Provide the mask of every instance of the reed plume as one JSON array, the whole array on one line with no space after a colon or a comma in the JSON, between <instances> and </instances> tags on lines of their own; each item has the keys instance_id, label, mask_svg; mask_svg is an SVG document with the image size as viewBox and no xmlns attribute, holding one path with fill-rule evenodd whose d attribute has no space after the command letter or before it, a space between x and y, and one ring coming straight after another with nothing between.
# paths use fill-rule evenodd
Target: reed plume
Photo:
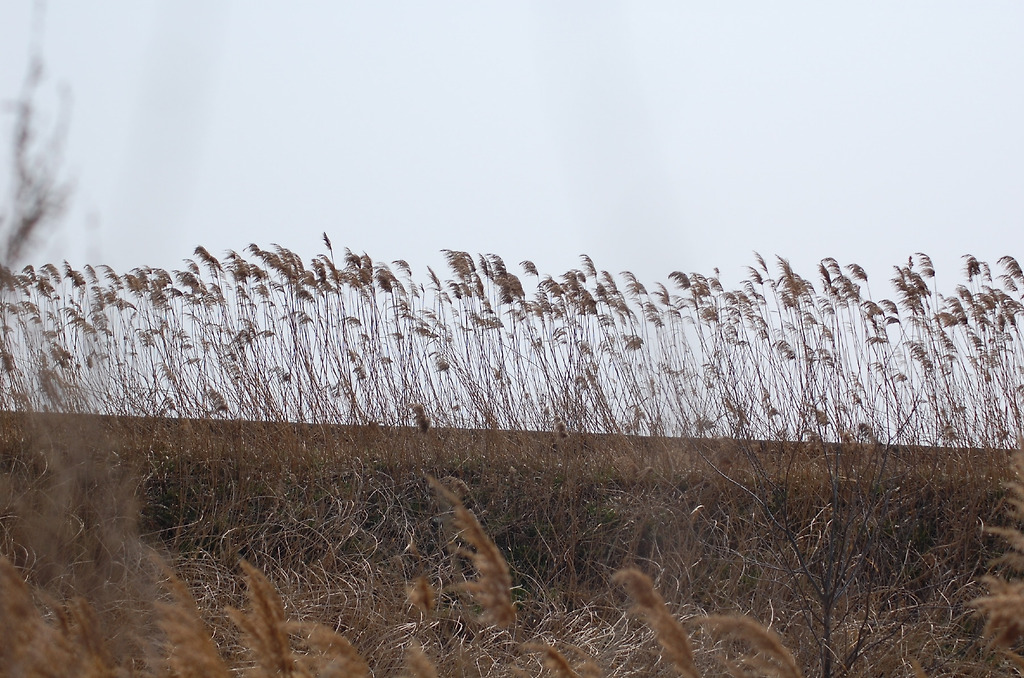
<instances>
[{"instance_id":1,"label":"reed plume","mask_svg":"<svg viewBox=\"0 0 1024 678\"><path fill-rule=\"evenodd\" d=\"M1000 649L1024 676L1024 658L1019 651L1024 639L1024 577L1024 533L1019 526L1024 520L1024 440L1021 447L1013 456L1011 463L1014 476L1007 486L1008 494L1005 501L1009 506L1007 513L1018 526L1004 527L989 527L987 531L1002 538L1010 549L994 562L998 565L1004 565L1017 577L1010 579L995 575L986 576L983 580L989 590L989 594L975 599L972 604L985 618L984 635L988 637L992 645Z\"/></svg>"},{"instance_id":2,"label":"reed plume","mask_svg":"<svg viewBox=\"0 0 1024 678\"><path fill-rule=\"evenodd\" d=\"M744 656L743 663L758 674L778 676L778 678L804 678L793 654L784 646L776 633L747 616L711 615L701 620L702 624L711 628L716 637L726 637L743 641L749 644L755 653Z\"/></svg>"},{"instance_id":3,"label":"reed plume","mask_svg":"<svg viewBox=\"0 0 1024 678\"><path fill-rule=\"evenodd\" d=\"M46 678L63 675L88 676L92 678L114 678L122 674L99 631L100 627L95 610L83 598L74 598L64 609L55 603L50 606L55 623L48 623L32 602L32 595L27 584L10 561L0 555L0 675L16 677L20 676Z\"/></svg>"},{"instance_id":4,"label":"reed plume","mask_svg":"<svg viewBox=\"0 0 1024 678\"><path fill-rule=\"evenodd\" d=\"M176 678L229 678L232 674L218 652L209 630L201 620L195 601L184 584L167 568L164 586L172 595L172 603L158 602L156 606L159 620L158 625L166 637L165 664L170 675Z\"/></svg>"},{"instance_id":5,"label":"reed plume","mask_svg":"<svg viewBox=\"0 0 1024 678\"><path fill-rule=\"evenodd\" d=\"M437 669L420 645L414 644L406 651L406 666L408 674L411 678L438 678Z\"/></svg>"},{"instance_id":6,"label":"reed plume","mask_svg":"<svg viewBox=\"0 0 1024 678\"><path fill-rule=\"evenodd\" d=\"M419 402L410 404L410 408L414 415L415 423L420 432L425 433L430 429L431 421L427 414L423 405Z\"/></svg>"},{"instance_id":7,"label":"reed plume","mask_svg":"<svg viewBox=\"0 0 1024 678\"><path fill-rule=\"evenodd\" d=\"M421 575L414 580L412 585L407 588L407 596L411 604L425 614L429 614L433 612L436 604L436 594L425 576Z\"/></svg>"},{"instance_id":8,"label":"reed plume","mask_svg":"<svg viewBox=\"0 0 1024 678\"><path fill-rule=\"evenodd\" d=\"M464 582L458 588L473 594L490 622L500 627L510 626L515 620L516 614L511 598L512 581L508 565L500 551L484 530L474 514L464 506L460 498L433 477L427 477L436 493L452 506L455 522L460 538L472 546L474 550L460 549L460 553L469 558L478 574L477 579Z\"/></svg>"},{"instance_id":9,"label":"reed plume","mask_svg":"<svg viewBox=\"0 0 1024 678\"><path fill-rule=\"evenodd\" d=\"M559 678L599 678L602 674L601 670L593 660L589 658L585 659L577 670L563 654L550 644L542 642L526 643L523 648L528 651L541 653L543 656L541 662L546 669Z\"/></svg>"},{"instance_id":10,"label":"reed plume","mask_svg":"<svg viewBox=\"0 0 1024 678\"><path fill-rule=\"evenodd\" d=\"M320 653L320 657L307 659L306 663L317 668L315 675L319 678L369 678L370 670L366 661L346 637L320 623L291 623L288 629L302 637L307 645Z\"/></svg>"},{"instance_id":11,"label":"reed plume","mask_svg":"<svg viewBox=\"0 0 1024 678\"><path fill-rule=\"evenodd\" d=\"M255 655L259 676L294 676L298 678L306 678L310 673L292 650L289 635L289 626L282 601L274 587L260 571L245 561L241 561L240 565L245 575L251 609L248 614L229 606L227 613L232 620L243 632L247 646Z\"/></svg>"},{"instance_id":12,"label":"reed plume","mask_svg":"<svg viewBox=\"0 0 1024 678\"><path fill-rule=\"evenodd\" d=\"M655 589L650 578L638 569L627 568L617 572L613 577L613 581L623 586L634 603L635 609L644 615L648 624L655 633L664 654L675 666L680 675L686 678L700 678L696 667L693 648L689 637L680 623L669 611L664 600Z\"/></svg>"}]
</instances>

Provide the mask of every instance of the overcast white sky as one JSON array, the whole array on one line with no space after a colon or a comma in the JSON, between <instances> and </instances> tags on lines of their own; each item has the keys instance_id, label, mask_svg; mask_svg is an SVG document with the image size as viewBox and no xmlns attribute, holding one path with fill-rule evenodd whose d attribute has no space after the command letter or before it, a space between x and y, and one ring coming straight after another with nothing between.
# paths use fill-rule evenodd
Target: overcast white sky
<instances>
[{"instance_id":1,"label":"overcast white sky","mask_svg":"<svg viewBox=\"0 0 1024 678\"><path fill-rule=\"evenodd\" d=\"M709 272L719 266L727 282L737 282L755 250L787 257L809 278L826 255L865 266L877 281L914 251L932 254L941 277L953 284L964 252L992 261L1005 253L1024 259L1024 2L634 2L300 2L128 0L93 3L53 0L47 3L43 49L47 72L40 101L51 118L59 86L68 86L73 100L66 167L77 188L62 227L33 259L110 264L120 271L143 265L177 268L199 243L215 253L276 242L310 257L322 250L320 235L379 260L407 259L420 279L445 248L501 254L509 265L528 258L553 275L575 266L584 251L611 272L629 269L646 281L663 280L673 270ZM27 0L0 3L0 98L18 95L29 50L33 3ZM11 114L3 112L0 151L9 154ZM8 162L2 162L0 180L8 184Z\"/></svg>"}]
</instances>

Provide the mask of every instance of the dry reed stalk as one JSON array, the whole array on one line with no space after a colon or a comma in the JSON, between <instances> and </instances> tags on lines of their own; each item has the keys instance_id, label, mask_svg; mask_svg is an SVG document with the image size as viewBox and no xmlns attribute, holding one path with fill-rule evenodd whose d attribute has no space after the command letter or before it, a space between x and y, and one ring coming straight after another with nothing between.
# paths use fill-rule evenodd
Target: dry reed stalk
<instances>
[{"instance_id":1,"label":"dry reed stalk","mask_svg":"<svg viewBox=\"0 0 1024 678\"><path fill-rule=\"evenodd\" d=\"M164 585L172 595L173 603L157 603L156 607L159 617L158 625L166 637L166 667L170 675L179 678L229 678L232 674L218 652L209 630L201 619L193 597L182 582L168 569Z\"/></svg>"},{"instance_id":2,"label":"dry reed stalk","mask_svg":"<svg viewBox=\"0 0 1024 678\"><path fill-rule=\"evenodd\" d=\"M90 678L113 678L120 675L101 635L95 610L83 599L77 597L64 610L54 604L53 609L56 625L47 624L32 601L32 596L28 586L11 562L0 556L0 639L0 675L49 678L64 675L86 676Z\"/></svg>"},{"instance_id":3,"label":"dry reed stalk","mask_svg":"<svg viewBox=\"0 0 1024 678\"><path fill-rule=\"evenodd\" d=\"M417 608L424 614L431 614L434 610L436 602L436 594L425 576L421 575L415 579L414 584L407 588L407 596L411 604Z\"/></svg>"},{"instance_id":4,"label":"dry reed stalk","mask_svg":"<svg viewBox=\"0 0 1024 678\"><path fill-rule=\"evenodd\" d=\"M460 549L461 553L470 559L478 573L477 580L463 582L459 588L473 594L483 609L486 617L496 626L505 627L509 626L515 621L516 613L511 598L512 581L508 565L500 551L486 533L473 513L465 507L458 497L433 477L428 476L428 480L434 490L452 506L455 518L455 524L461 538L472 546L476 550Z\"/></svg>"},{"instance_id":5,"label":"dry reed stalk","mask_svg":"<svg viewBox=\"0 0 1024 678\"><path fill-rule=\"evenodd\" d=\"M322 654L316 674L319 678L367 678L370 674L369 666L365 660L345 637L320 623L294 623L287 626L289 630L302 636L307 645Z\"/></svg>"},{"instance_id":6,"label":"dry reed stalk","mask_svg":"<svg viewBox=\"0 0 1024 678\"><path fill-rule=\"evenodd\" d=\"M992 645L1000 649L1024 676L1024 658L1013 648L1019 646L1024 637L1024 579L1018 578L1008 580L999 576L988 576L983 579L989 590L989 595L976 598L971 604L987 619L982 633L989 638ZM1009 550L994 562L1006 565L1018 575L1024 573L1024 534L1019 527L990 527L987 531L1003 538L1008 543ZM1018 522L1024 521L1024 441L1021 441L1021 449L1014 454L1011 463L1015 478L1008 485L1009 494L1006 499L1010 506L1008 513L1011 519Z\"/></svg>"},{"instance_id":7,"label":"dry reed stalk","mask_svg":"<svg viewBox=\"0 0 1024 678\"><path fill-rule=\"evenodd\" d=\"M783 678L803 678L802 673L793 655L782 643L777 634L750 617L726 615L711 615L702 620L702 624L710 627L716 637L724 636L745 641L755 650L755 654L746 656L743 662L758 672Z\"/></svg>"},{"instance_id":8,"label":"dry reed stalk","mask_svg":"<svg viewBox=\"0 0 1024 678\"><path fill-rule=\"evenodd\" d=\"M600 669L589 657L584 660L578 670L574 668L567 658L555 648L547 643L537 642L524 645L524 650L543 653L542 663L544 667L560 678L599 678L602 674Z\"/></svg>"},{"instance_id":9,"label":"dry reed stalk","mask_svg":"<svg viewBox=\"0 0 1024 678\"><path fill-rule=\"evenodd\" d=\"M655 589L650 578L638 569L627 568L617 572L613 577L613 581L623 586L634 602L635 608L645 616L665 654L684 678L698 678L699 674L696 667L692 645L688 635L678 620L670 613L664 600Z\"/></svg>"},{"instance_id":10,"label":"dry reed stalk","mask_svg":"<svg viewBox=\"0 0 1024 678\"><path fill-rule=\"evenodd\" d=\"M406 668L408 673L411 678L438 678L437 669L419 644L413 644L406 653Z\"/></svg>"},{"instance_id":11,"label":"dry reed stalk","mask_svg":"<svg viewBox=\"0 0 1024 678\"><path fill-rule=\"evenodd\" d=\"M246 614L234 608L226 608L231 619L244 633L247 645L257 659L257 675L274 676L278 675L304 677L311 675L301 661L292 653L289 635L289 627L281 598L269 580L257 569L243 560L240 564L245 574L252 611Z\"/></svg>"}]
</instances>

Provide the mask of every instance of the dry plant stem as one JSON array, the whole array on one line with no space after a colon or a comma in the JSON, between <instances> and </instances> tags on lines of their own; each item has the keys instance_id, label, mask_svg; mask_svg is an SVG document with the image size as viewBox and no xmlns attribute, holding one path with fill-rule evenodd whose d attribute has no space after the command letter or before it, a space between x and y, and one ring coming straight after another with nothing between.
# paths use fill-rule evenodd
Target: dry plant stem
<instances>
[{"instance_id":1,"label":"dry plant stem","mask_svg":"<svg viewBox=\"0 0 1024 678\"><path fill-rule=\"evenodd\" d=\"M711 627L716 637L723 636L745 641L755 650L755 654L746 657L747 664L757 671L782 678L803 678L803 675L793 655L782 643L777 634L749 617L713 615L702 619L701 624Z\"/></svg>"},{"instance_id":2,"label":"dry plant stem","mask_svg":"<svg viewBox=\"0 0 1024 678\"><path fill-rule=\"evenodd\" d=\"M274 588L262 573L245 561L241 561L241 567L245 574L251 611L247 614L233 608L226 609L232 621L244 632L247 645L255 656L260 675L271 676L306 676L308 673L291 650L288 624L282 601Z\"/></svg>"},{"instance_id":3,"label":"dry plant stem","mask_svg":"<svg viewBox=\"0 0 1024 678\"><path fill-rule=\"evenodd\" d=\"M1024 659L1017 650L1024 639L1024 581L1021 577L1024 572L1024 534L1019 526L1024 520L1024 443L1014 455L1011 463L1015 478L1008 484L1009 493L1006 500L1009 505L1008 515L1017 525L1010 527L989 527L988 532L1001 537L1010 549L995 562L1005 566L1017 576L1009 580L1000 576L985 576L984 581L989 590L989 595L977 598L972 604L986 619L983 632L994 646L1000 649L1024 676Z\"/></svg>"},{"instance_id":4,"label":"dry plant stem","mask_svg":"<svg viewBox=\"0 0 1024 678\"><path fill-rule=\"evenodd\" d=\"M655 589L651 580L647 575L637 569L627 568L616 573L613 580L624 587L634 603L636 609L646 617L649 626L653 629L666 657L674 664L678 672L685 678L699 678L694 658L694 654L690 638L680 623L669 611L665 602Z\"/></svg>"},{"instance_id":5,"label":"dry plant stem","mask_svg":"<svg viewBox=\"0 0 1024 678\"><path fill-rule=\"evenodd\" d=\"M423 650L418 644L413 644L406 653L406 666L408 675L412 678L438 678L437 669Z\"/></svg>"},{"instance_id":6,"label":"dry plant stem","mask_svg":"<svg viewBox=\"0 0 1024 678\"><path fill-rule=\"evenodd\" d=\"M120 674L100 632L96 613L86 601L78 597L64 609L54 606L55 625L47 624L32 602L30 590L13 565L6 558L0 557L0 636L0 675L45 677L67 675L87 676L91 678L113 678Z\"/></svg>"},{"instance_id":7,"label":"dry plant stem","mask_svg":"<svg viewBox=\"0 0 1024 678\"><path fill-rule=\"evenodd\" d=\"M462 550L463 554L469 557L478 573L477 579L460 584L460 588L473 594L483 609L487 619L496 626L507 627L514 623L516 615L511 598L512 581L508 565L500 551L484 530L473 513L467 509L459 498L433 477L428 476L429 482L433 489L452 506L455 518L455 524L461 538L472 546L474 550Z\"/></svg>"},{"instance_id":8,"label":"dry plant stem","mask_svg":"<svg viewBox=\"0 0 1024 678\"><path fill-rule=\"evenodd\" d=\"M307 645L321 653L320 667L316 674L320 678L367 678L370 674L369 666L365 660L345 637L322 624L314 623L291 623L289 629L303 637Z\"/></svg>"},{"instance_id":9,"label":"dry plant stem","mask_svg":"<svg viewBox=\"0 0 1024 678\"><path fill-rule=\"evenodd\" d=\"M166 664L169 674L177 678L229 678L232 674L218 652L209 630L201 620L193 598L185 586L168 568L164 585L172 594L173 603L156 603L160 628L166 636Z\"/></svg>"}]
</instances>

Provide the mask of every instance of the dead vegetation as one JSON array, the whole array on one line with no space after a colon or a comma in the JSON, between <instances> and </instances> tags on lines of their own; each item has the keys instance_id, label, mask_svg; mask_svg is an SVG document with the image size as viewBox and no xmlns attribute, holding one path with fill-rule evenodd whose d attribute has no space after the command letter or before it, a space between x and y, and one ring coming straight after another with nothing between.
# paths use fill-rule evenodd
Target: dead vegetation
<instances>
[{"instance_id":1,"label":"dead vegetation","mask_svg":"<svg viewBox=\"0 0 1024 678\"><path fill-rule=\"evenodd\" d=\"M382 566L376 574L364 569L364 580L336 586L356 568L338 558L333 572L302 561L306 556L291 553L291 562L269 564L270 576L242 559L230 567L212 554L186 553L171 557L187 581L165 567L158 577L164 593L152 609L155 626L137 628L133 654L114 648L94 604L81 597L58 600L25 584L33 568L17 569L6 556L0 560L0 634L0 676L94 675L228 676L240 669L249 675L332 676L407 675L421 676L533 674L542 669L558 676L677 675L692 677L720 674L796 677L805 675L800 658L773 627L788 613L781 598L769 617L746 614L706 614L695 602L700 596L665 601L648 575L635 567L620 568L608 582L623 586L637 613L626 612L626 600L612 591L570 609L548 590L539 590L540 601L525 598L505 556L460 498L438 481L429 482L437 497L430 510L445 524L438 554L416 553L420 569L441 567L422 579L439 577L439 595L428 582L412 586L408 600L392 595L401 573ZM883 633L883 646L845 675L907 675L995 675L1006 671L1000 666L1021 668L1022 613L1019 553L1022 533L1012 525L990 530L1007 540L1009 551L996 563L1007 572L984 579L988 590L971 603L981 614L992 652L977 644L972 652L954 650L967 639L936 635L935 617L918 616L918 622L930 628L923 635ZM1009 485L1009 517L1018 522L1024 487L1024 462L1018 453ZM348 616L325 615L308 596L330 596L336 592L346 599L327 609L354 608ZM234 582L245 580L246 600L239 608L225 602L240 594ZM942 632L970 633L967 614ZM933 642L948 648L955 657L926 656ZM738 593L723 581L704 580L704 585L721 587L721 595ZM317 570L322 578L317 591L310 590ZM474 548L447 547L455 538ZM672 579L664 566L658 576L667 583Z\"/></svg>"}]
</instances>

